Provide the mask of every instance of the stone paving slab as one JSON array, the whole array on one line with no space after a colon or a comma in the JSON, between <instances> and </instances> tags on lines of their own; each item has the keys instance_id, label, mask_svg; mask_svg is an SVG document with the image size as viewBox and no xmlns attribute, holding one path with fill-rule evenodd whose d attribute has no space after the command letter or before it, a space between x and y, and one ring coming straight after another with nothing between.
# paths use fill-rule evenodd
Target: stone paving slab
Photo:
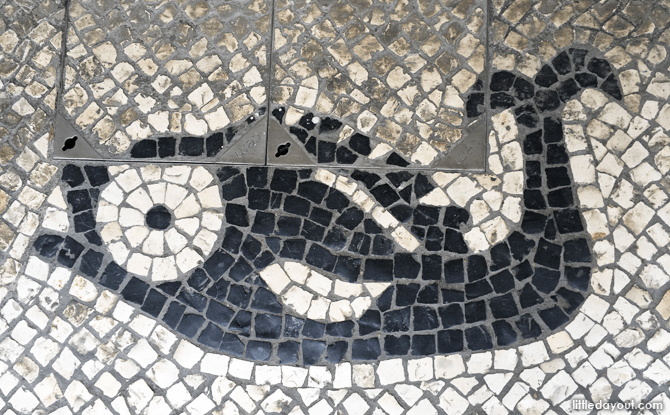
<instances>
[{"instance_id":1,"label":"stone paving slab","mask_svg":"<svg viewBox=\"0 0 670 415\"><path fill-rule=\"evenodd\" d=\"M630 1L491 1L489 66L485 91L469 90L462 99L478 103L483 92L489 132L486 172L459 172L277 167L194 165L188 157L161 164L148 160L126 163L53 159L65 8L57 3L3 2L0 64L2 87L0 155L0 410L7 414L310 414L525 414L598 413L587 404L598 402L661 403L665 409L649 408L638 413L667 413L669 398L670 239L668 58L670 3Z\"/></svg>"},{"instance_id":2,"label":"stone paving slab","mask_svg":"<svg viewBox=\"0 0 670 415\"><path fill-rule=\"evenodd\" d=\"M164 161L176 158L188 160L228 160L225 155L256 123L261 123L267 107L267 98L271 16L272 5L262 0L231 2L194 1L190 2L93 1L69 2L66 63L60 113L73 129L82 134L100 159L126 158L157 158ZM61 156L67 159L69 153L63 152Z\"/></svg>"},{"instance_id":3,"label":"stone paving slab","mask_svg":"<svg viewBox=\"0 0 670 415\"><path fill-rule=\"evenodd\" d=\"M466 110L467 92L476 84L475 89L484 89L486 79L487 8L485 1L460 1L444 5L436 1L421 1L411 4L407 1L343 1L321 2L285 1L276 3L273 57L272 100L270 109L276 121L283 125L292 146L314 164L354 165L364 167L383 167L391 165L403 167L437 167L458 169L461 164L443 160L457 142L471 140L485 141L484 127L478 136L470 136L468 127L478 119L477 104ZM273 164L284 164L281 153L272 147L267 160ZM481 171L486 165L482 157L477 166Z\"/></svg>"}]
</instances>

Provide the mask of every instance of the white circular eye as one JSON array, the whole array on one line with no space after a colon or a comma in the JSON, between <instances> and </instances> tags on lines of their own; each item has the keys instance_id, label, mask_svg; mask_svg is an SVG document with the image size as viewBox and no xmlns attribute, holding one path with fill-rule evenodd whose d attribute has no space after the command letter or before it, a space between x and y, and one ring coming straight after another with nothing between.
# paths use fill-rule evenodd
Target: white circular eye
<instances>
[{"instance_id":1,"label":"white circular eye","mask_svg":"<svg viewBox=\"0 0 670 415\"><path fill-rule=\"evenodd\" d=\"M312 119L312 123L316 124L319 123L320 119L319 117L313 117Z\"/></svg>"},{"instance_id":2,"label":"white circular eye","mask_svg":"<svg viewBox=\"0 0 670 415\"><path fill-rule=\"evenodd\" d=\"M223 223L222 204L218 187L213 176L202 167L174 166L163 169L157 166L149 166L138 169L129 169L118 175L102 189L100 203L95 219L102 227L101 238L117 264L133 274L155 281L174 280L189 272L205 259L213 250Z\"/></svg>"}]
</instances>

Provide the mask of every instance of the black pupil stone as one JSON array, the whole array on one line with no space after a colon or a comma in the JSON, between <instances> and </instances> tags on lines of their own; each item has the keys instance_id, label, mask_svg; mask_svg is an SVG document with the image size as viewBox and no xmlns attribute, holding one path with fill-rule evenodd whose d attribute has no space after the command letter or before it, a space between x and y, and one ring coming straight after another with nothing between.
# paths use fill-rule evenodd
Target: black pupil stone
<instances>
[{"instance_id":1,"label":"black pupil stone","mask_svg":"<svg viewBox=\"0 0 670 415\"><path fill-rule=\"evenodd\" d=\"M149 227L153 229L159 230L163 230L169 227L171 223L172 219L172 215L164 205L160 205L154 207L147 212L146 217L146 222Z\"/></svg>"}]
</instances>

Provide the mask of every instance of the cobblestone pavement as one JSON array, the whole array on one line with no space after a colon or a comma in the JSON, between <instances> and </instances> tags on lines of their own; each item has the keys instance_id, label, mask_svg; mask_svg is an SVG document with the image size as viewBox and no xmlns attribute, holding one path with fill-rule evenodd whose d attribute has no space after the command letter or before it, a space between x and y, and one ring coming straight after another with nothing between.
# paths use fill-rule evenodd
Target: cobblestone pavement
<instances>
[{"instance_id":1,"label":"cobblestone pavement","mask_svg":"<svg viewBox=\"0 0 670 415\"><path fill-rule=\"evenodd\" d=\"M412 415L609 413L579 405L630 401L662 404L664 409L624 409L614 413L670 413L670 180L669 0L461 0L185 1L50 1L0 0L0 410L4 414L173 414Z\"/></svg>"}]
</instances>

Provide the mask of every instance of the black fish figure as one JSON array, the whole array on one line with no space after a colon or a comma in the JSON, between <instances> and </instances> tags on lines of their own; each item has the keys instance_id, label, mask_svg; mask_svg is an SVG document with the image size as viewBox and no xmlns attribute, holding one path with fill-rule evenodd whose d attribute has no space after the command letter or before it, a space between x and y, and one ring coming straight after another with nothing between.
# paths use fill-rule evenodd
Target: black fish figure
<instances>
[{"instance_id":1,"label":"black fish figure","mask_svg":"<svg viewBox=\"0 0 670 415\"><path fill-rule=\"evenodd\" d=\"M468 118L482 115L486 102L493 112L511 110L519 130L525 176L520 225L486 251L474 252L464 235L473 227L472 214L462 207L425 205L418 201L438 187L429 176L399 168L389 173L355 170L348 173L349 182L336 182L333 174L315 169L296 170L262 167L222 167L202 183L189 182L194 191L177 195L177 190L188 187L177 178L169 180L159 201L160 181L154 188L143 174L133 186L129 175L125 193L144 187L152 205L144 214L149 235L164 235L177 226L192 244L169 249L182 249L165 262L165 282L141 274L142 258L111 249L111 228L104 230L99 220L101 209L110 209L111 187L118 182L104 165L82 166L68 165L62 173L75 232L69 235L42 234L33 245L38 254L74 269L96 284L119 294L124 300L184 336L216 351L253 360L305 365L382 359L391 356L422 356L484 350L530 342L556 331L570 320L584 300L592 271L591 239L585 230L574 192L561 119L564 104L586 87L599 88L614 100L622 99L615 73L603 78L588 71L587 50L569 49L545 65L532 81L523 75L502 71L492 74L489 93L473 91L466 104ZM197 195L204 212L183 212L174 204ZM356 133L348 145L358 154L369 153L369 139ZM134 203L129 196L120 200L118 222L133 223L133 215L122 207ZM416 249L405 249L396 242L404 238L416 242ZM326 130L340 127L343 123L327 117ZM145 244L142 249L163 250L161 238L153 249ZM398 224L395 234L385 225L385 221ZM184 277L168 277L178 269ZM207 197L226 201L218 205ZM183 221L189 214L198 220Z\"/></svg>"}]
</instances>

